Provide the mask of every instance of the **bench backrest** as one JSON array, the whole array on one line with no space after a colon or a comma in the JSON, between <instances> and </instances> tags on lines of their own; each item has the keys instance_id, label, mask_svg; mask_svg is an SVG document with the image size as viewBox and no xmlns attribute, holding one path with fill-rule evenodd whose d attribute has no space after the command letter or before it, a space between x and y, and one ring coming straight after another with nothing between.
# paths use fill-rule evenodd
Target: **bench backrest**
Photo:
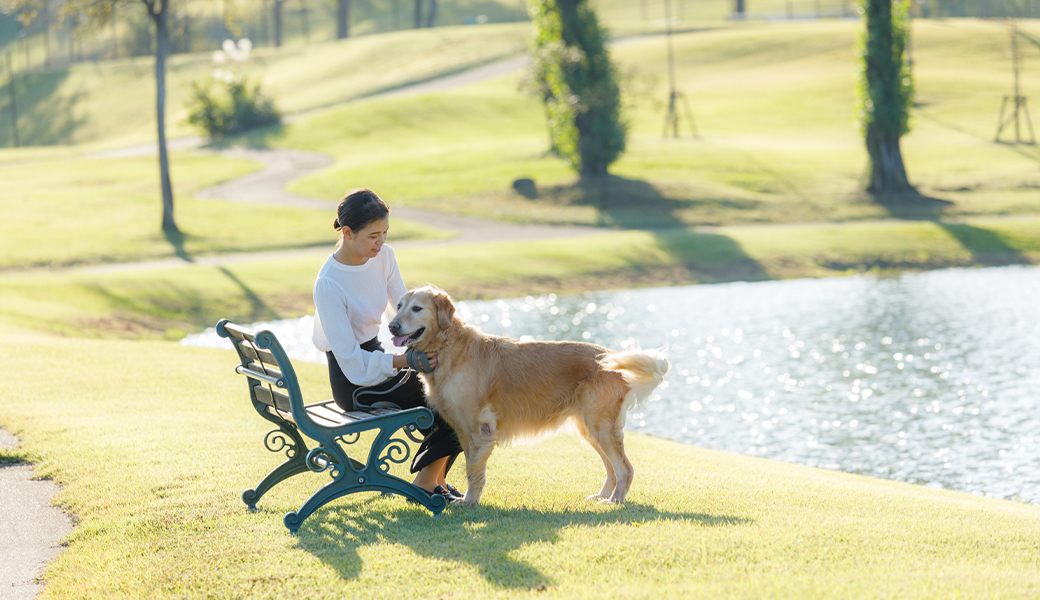
<instances>
[{"instance_id":1,"label":"bench backrest","mask_svg":"<svg viewBox=\"0 0 1040 600\"><path fill-rule=\"evenodd\" d=\"M223 319L215 325L219 336L230 339L242 363L236 368L236 372L246 376L249 384L250 396L257 411L264 415L269 414L268 406L275 409L285 418L293 419L294 405L299 414L303 414L304 407L301 393L295 372L284 350L272 332L265 330L254 332L234 324L227 319Z\"/></svg>"}]
</instances>

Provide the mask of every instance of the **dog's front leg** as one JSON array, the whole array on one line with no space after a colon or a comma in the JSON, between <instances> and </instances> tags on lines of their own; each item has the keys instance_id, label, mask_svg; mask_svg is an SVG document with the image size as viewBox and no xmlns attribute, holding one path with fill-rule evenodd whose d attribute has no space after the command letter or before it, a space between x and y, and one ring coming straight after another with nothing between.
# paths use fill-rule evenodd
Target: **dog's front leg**
<instances>
[{"instance_id":1,"label":"dog's front leg","mask_svg":"<svg viewBox=\"0 0 1040 600\"><path fill-rule=\"evenodd\" d=\"M462 500L462 504L473 505L478 504L484 487L486 483L486 464L495 446L497 437L497 430L493 414L491 419L482 418L477 425L476 431L471 433L466 453L468 484L467 490Z\"/></svg>"}]
</instances>

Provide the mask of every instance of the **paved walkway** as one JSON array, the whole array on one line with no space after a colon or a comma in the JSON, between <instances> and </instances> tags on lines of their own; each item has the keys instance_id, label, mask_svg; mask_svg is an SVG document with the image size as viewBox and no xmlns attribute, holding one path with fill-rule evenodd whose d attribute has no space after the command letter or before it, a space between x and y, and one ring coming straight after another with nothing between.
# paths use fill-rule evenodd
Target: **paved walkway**
<instances>
[{"instance_id":1,"label":"paved walkway","mask_svg":"<svg viewBox=\"0 0 1040 600\"><path fill-rule=\"evenodd\" d=\"M0 466L0 566L0 598L7 600L29 600L36 597L43 588L38 580L47 564L61 551L60 541L72 531L73 523L69 516L50 503L59 486L47 480L33 480L33 467L26 465ZM0 448L10 449L18 447L18 438L0 428Z\"/></svg>"}]
</instances>

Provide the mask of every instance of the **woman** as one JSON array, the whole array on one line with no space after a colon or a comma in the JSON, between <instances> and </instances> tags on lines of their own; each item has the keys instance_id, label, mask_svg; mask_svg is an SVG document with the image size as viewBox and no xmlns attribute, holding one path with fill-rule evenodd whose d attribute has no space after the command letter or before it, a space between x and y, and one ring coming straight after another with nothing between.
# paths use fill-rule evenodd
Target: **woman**
<instances>
[{"instance_id":1,"label":"woman","mask_svg":"<svg viewBox=\"0 0 1040 600\"><path fill-rule=\"evenodd\" d=\"M418 373L407 369L406 356L385 353L377 337L383 314L388 313L392 318L398 300L406 291L393 251L385 242L389 226L389 206L371 190L359 189L347 194L340 204L334 226L342 234L339 244L319 271L313 293L316 310L314 324L313 342L318 349L326 352L333 395L337 404L346 411L383 406L406 408L425 406L425 395ZM411 472L415 473L414 484L431 494L440 494L450 502L463 496L445 481L445 475L462 449L452 429L437 414L431 429L421 431L425 437L411 465ZM437 366L436 353L428 355L430 370Z\"/></svg>"}]
</instances>

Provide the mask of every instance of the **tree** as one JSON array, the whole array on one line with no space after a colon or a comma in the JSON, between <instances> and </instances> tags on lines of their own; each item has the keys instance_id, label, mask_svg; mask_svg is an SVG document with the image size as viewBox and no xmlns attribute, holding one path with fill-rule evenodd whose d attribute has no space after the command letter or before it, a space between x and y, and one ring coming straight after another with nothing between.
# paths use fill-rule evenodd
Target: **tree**
<instances>
[{"instance_id":1,"label":"tree","mask_svg":"<svg viewBox=\"0 0 1040 600\"><path fill-rule=\"evenodd\" d=\"M282 43L283 25L283 8L284 0L274 0L273 7L273 17L274 43L275 47L281 47Z\"/></svg>"},{"instance_id":2,"label":"tree","mask_svg":"<svg viewBox=\"0 0 1040 600\"><path fill-rule=\"evenodd\" d=\"M864 0L860 10L866 14L866 28L861 42L862 71L860 82L860 108L858 116L864 135L869 158L869 178L867 190L878 195L911 190L900 149L900 138L909 132L909 116L913 95L913 84L909 67L903 59L909 24L909 0L897 0L898 4L893 6L892 0Z\"/></svg>"},{"instance_id":3,"label":"tree","mask_svg":"<svg viewBox=\"0 0 1040 600\"><path fill-rule=\"evenodd\" d=\"M583 180L606 175L608 168L625 149L627 129L620 115L620 95L617 75L604 45L605 34L586 0L532 0L531 13L537 30L533 50L531 81L546 105L552 151L567 160Z\"/></svg>"},{"instance_id":4,"label":"tree","mask_svg":"<svg viewBox=\"0 0 1040 600\"><path fill-rule=\"evenodd\" d=\"M438 8L437 0L429 0L429 9L426 16L425 27L430 28L434 27ZM414 28L418 29L424 26L422 15L423 15L422 4L423 6L423 0L414 0Z\"/></svg>"},{"instance_id":5,"label":"tree","mask_svg":"<svg viewBox=\"0 0 1040 600\"><path fill-rule=\"evenodd\" d=\"M429 0L429 11L427 15L426 28L433 28L436 19L437 11L438 7L437 0Z\"/></svg>"},{"instance_id":6,"label":"tree","mask_svg":"<svg viewBox=\"0 0 1040 600\"><path fill-rule=\"evenodd\" d=\"M349 22L350 0L338 0L337 7L337 39L346 39L349 35Z\"/></svg>"},{"instance_id":7,"label":"tree","mask_svg":"<svg viewBox=\"0 0 1040 600\"><path fill-rule=\"evenodd\" d=\"M167 150L165 126L165 105L166 95L165 84L166 62L169 51L168 21L170 0L141 0L155 28L156 35L155 68L156 90L156 111L160 176L163 209L161 225L163 230L168 233L179 233L174 217L174 206ZM68 0L61 10L63 16L73 18L78 22L81 18L100 26L108 24L112 19L116 10L126 6L130 0ZM9 0L8 4L16 8L23 8L34 16L46 0Z\"/></svg>"}]
</instances>

